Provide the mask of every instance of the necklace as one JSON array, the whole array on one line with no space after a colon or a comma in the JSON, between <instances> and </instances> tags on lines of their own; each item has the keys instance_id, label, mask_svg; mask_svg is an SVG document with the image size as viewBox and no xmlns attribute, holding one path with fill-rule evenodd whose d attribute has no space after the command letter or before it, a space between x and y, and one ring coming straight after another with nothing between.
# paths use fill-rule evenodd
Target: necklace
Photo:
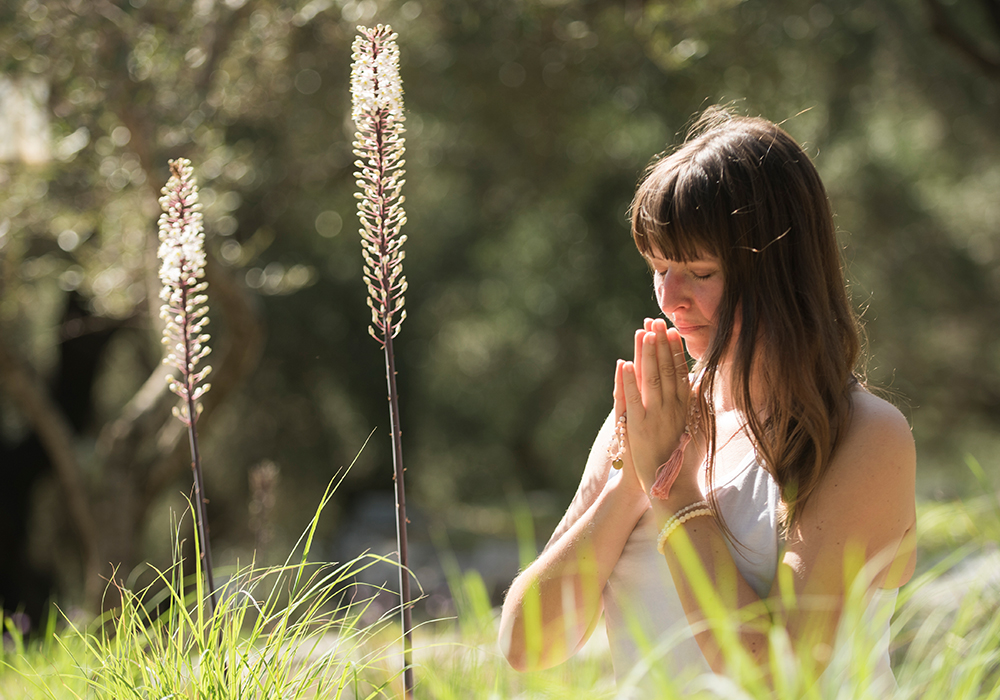
<instances>
[{"instance_id":1,"label":"necklace","mask_svg":"<svg viewBox=\"0 0 1000 700\"><path fill-rule=\"evenodd\" d=\"M608 447L608 454L611 460L612 466L616 469L621 469L623 466L623 460L625 449L626 421L626 415L624 414L618 418L611 441Z\"/></svg>"}]
</instances>

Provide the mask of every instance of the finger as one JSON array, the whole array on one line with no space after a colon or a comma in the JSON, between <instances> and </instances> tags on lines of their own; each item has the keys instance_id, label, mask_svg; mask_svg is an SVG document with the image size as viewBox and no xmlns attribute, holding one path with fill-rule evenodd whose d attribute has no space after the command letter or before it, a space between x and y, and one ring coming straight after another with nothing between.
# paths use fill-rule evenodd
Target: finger
<instances>
[{"instance_id":1,"label":"finger","mask_svg":"<svg viewBox=\"0 0 1000 700\"><path fill-rule=\"evenodd\" d=\"M651 332L644 335L642 346L642 367L639 384L642 389L645 406L649 407L652 401L662 402L663 382L657 362L656 334Z\"/></svg>"},{"instance_id":2,"label":"finger","mask_svg":"<svg viewBox=\"0 0 1000 700\"><path fill-rule=\"evenodd\" d=\"M645 334L645 330L638 330L635 332L634 343L634 352L633 361L636 373L637 382L641 382L641 368L640 368L642 353L642 340Z\"/></svg>"},{"instance_id":3,"label":"finger","mask_svg":"<svg viewBox=\"0 0 1000 700\"><path fill-rule=\"evenodd\" d=\"M614 393L613 391L614 401L614 414L616 419L624 415L626 410L624 384L623 383L623 369L625 361L619 359L616 364Z\"/></svg>"},{"instance_id":4,"label":"finger","mask_svg":"<svg viewBox=\"0 0 1000 700\"><path fill-rule=\"evenodd\" d=\"M676 329L670 329L666 335L668 340L673 366L673 371L676 378L676 387L678 398L686 399L690 392L690 382L688 374L688 370L682 338Z\"/></svg>"},{"instance_id":5,"label":"finger","mask_svg":"<svg viewBox=\"0 0 1000 700\"><path fill-rule=\"evenodd\" d=\"M642 404L642 396L640 392L636 372L635 363L627 362L622 365L623 389L626 409L632 421L642 420L645 416L645 411Z\"/></svg>"},{"instance_id":6,"label":"finger","mask_svg":"<svg viewBox=\"0 0 1000 700\"><path fill-rule=\"evenodd\" d=\"M666 328L658 325L655 333L657 352L657 360L660 374L664 387L663 389L665 397L668 393L672 395L675 390L673 383L675 380L675 365L674 350L671 344Z\"/></svg>"},{"instance_id":7,"label":"finger","mask_svg":"<svg viewBox=\"0 0 1000 700\"><path fill-rule=\"evenodd\" d=\"M654 319L646 318L644 320L643 329L648 332L652 330L652 327L654 323Z\"/></svg>"}]
</instances>

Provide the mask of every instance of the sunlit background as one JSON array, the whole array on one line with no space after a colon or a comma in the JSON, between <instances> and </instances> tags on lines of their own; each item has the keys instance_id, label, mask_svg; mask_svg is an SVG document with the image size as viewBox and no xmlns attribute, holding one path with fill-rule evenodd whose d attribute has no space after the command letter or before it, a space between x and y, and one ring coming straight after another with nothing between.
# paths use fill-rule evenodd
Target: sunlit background
<instances>
[{"instance_id":1,"label":"sunlit background","mask_svg":"<svg viewBox=\"0 0 1000 700\"><path fill-rule=\"evenodd\" d=\"M170 157L191 158L205 205L215 374L201 427L215 562L282 561L336 473L344 478L320 527L323 557L394 550L391 462L383 355L370 336L355 207L349 85L350 47L357 24L389 23L399 34L407 120L407 320L396 343L414 567L430 596L420 614L447 614L449 604L438 561L442 550L481 572L496 602L518 566L516 515L544 541L572 494L596 430L610 409L614 360L629 353L633 329L656 311L647 272L629 237L625 214L635 185L651 156L678 142L693 114L715 102L783 123L814 158L833 202L854 297L868 333L868 378L905 412L917 437L921 501L968 496L981 488L964 464L970 453L993 475L1000 449L1000 21L986 12L990 3L925 0L660 0L613 2L574 0L294 0L6 0L0 10L0 600L37 616L48 599L96 609L93 573L141 582L144 562L169 563L172 519L184 511L191 478L183 435L162 395L155 250L157 201Z\"/></svg>"}]
</instances>

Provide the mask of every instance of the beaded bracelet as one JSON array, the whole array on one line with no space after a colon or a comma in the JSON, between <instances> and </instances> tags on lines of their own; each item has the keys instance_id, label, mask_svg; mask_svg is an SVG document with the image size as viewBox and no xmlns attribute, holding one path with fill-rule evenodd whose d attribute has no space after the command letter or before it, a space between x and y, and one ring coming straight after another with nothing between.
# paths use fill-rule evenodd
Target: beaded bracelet
<instances>
[{"instance_id":1,"label":"beaded bracelet","mask_svg":"<svg viewBox=\"0 0 1000 700\"><path fill-rule=\"evenodd\" d=\"M673 519L678 518L691 511L701 508L711 507L710 505L705 499L700 501L694 502L682 508L673 514L668 520L665 526L670 523Z\"/></svg>"},{"instance_id":2,"label":"beaded bracelet","mask_svg":"<svg viewBox=\"0 0 1000 700\"><path fill-rule=\"evenodd\" d=\"M657 539L657 550L661 555L665 554L665 545L668 538L676 529L689 520L697 517L715 514L707 501L702 500L691 504L683 508L668 519L661 530Z\"/></svg>"}]
</instances>

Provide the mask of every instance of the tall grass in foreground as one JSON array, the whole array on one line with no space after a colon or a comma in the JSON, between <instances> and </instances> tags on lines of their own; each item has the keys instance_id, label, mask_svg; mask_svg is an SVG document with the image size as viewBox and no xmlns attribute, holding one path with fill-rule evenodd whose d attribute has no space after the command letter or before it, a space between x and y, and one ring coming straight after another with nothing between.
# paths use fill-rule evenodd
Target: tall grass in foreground
<instances>
[{"instance_id":1,"label":"tall grass in foreground","mask_svg":"<svg viewBox=\"0 0 1000 700\"><path fill-rule=\"evenodd\" d=\"M307 559L321 508L300 541L303 555L273 568L238 567L220 587L219 613L210 619L199 591L186 590L180 567L161 573L162 597L143 603L142 592L127 592L123 608L100 624L84 629L67 624L58 632L53 624L41 640L27 643L10 622L0 661L0 699L158 698L397 698L402 687L398 650L400 631L397 610L370 624L360 621L376 590L356 588L352 577L383 558L366 555L342 564L309 564ZM849 700L939 700L1000 700L1000 588L956 583L967 555L995 551L995 541L982 536L994 532L993 511L977 499L964 503L926 505L921 508L921 546L925 561L941 558L903 589L892 628L893 666L900 689L893 695L871 693L864 654L859 654L821 686L795 663L781 634L773 633L774 661L773 691L752 667L739 665L739 650L726 648L733 667L741 669L734 680L708 675L687 680L683 691L677 679L660 678L654 693L631 693L628 685L616 687L608 655L597 630L592 645L565 664L543 672L520 674L510 669L496 647L496 615L483 582L476 573L449 569L457 617L423 624L415 629L414 663L420 674L415 697L445 700L528 698L743 698ZM713 619L722 631L735 620ZM969 527L958 534L951 527L957 522ZM975 521L964 518L969 509L980 517ZM191 576L188 584L197 587L201 577ZM940 602L941 590L954 602ZM670 652L665 645L652 656Z\"/></svg>"},{"instance_id":2,"label":"tall grass in foreground","mask_svg":"<svg viewBox=\"0 0 1000 700\"><path fill-rule=\"evenodd\" d=\"M706 608L715 612L708 622L722 637L727 666L734 671L732 679L711 674L685 678L651 677L645 685L628 681L616 686L607 649L592 642L568 662L546 671L517 674L509 668L496 646L496 613L478 576L453 571L451 580L458 616L453 623L435 625L417 644L416 662L422 681L417 693L419 697L452 700L467 698L570 698L744 699L799 700L1000 700L1000 571L992 582L964 586L954 579L970 561L998 550L992 535L1000 523L1000 506L990 511L981 498L970 501L921 507L920 542L934 545L921 550L924 570L901 590L891 628L892 666L899 688L892 692L873 684L872 662L867 653L871 643L859 622L866 609L862 584L849 594L842 632L846 639L842 651L827 670L811 669L793 654L791 643L781 627L771 628L771 667L761 670L753 665L735 638L736 626L744 621L722 613L722 606L704 586ZM949 527L970 509L979 517L980 529L971 526L958 537ZM671 641L647 647L650 666L671 653ZM698 566L692 552L688 566ZM952 532L944 544L942 530ZM675 641L689 632L679 629ZM942 600L939 591L947 592L949 600ZM605 634L599 626L594 636Z\"/></svg>"},{"instance_id":3,"label":"tall grass in foreground","mask_svg":"<svg viewBox=\"0 0 1000 700\"><path fill-rule=\"evenodd\" d=\"M121 590L121 606L84 628L68 620L64 629L27 648L21 635L13 634L0 659L0 698L210 698L219 700L390 697L400 671L387 672L387 645L399 642L399 633L385 617L362 625L361 621L381 588L358 585L355 579L367 568L386 559L369 553L343 563L310 563L308 559L321 511L333 493L329 489L295 549L302 551L298 561L272 567L236 566L220 590L218 606L213 610L204 590L200 553L196 551L194 573L184 570L180 540L175 538L175 566L155 573L155 581L143 590Z\"/></svg>"}]
</instances>

